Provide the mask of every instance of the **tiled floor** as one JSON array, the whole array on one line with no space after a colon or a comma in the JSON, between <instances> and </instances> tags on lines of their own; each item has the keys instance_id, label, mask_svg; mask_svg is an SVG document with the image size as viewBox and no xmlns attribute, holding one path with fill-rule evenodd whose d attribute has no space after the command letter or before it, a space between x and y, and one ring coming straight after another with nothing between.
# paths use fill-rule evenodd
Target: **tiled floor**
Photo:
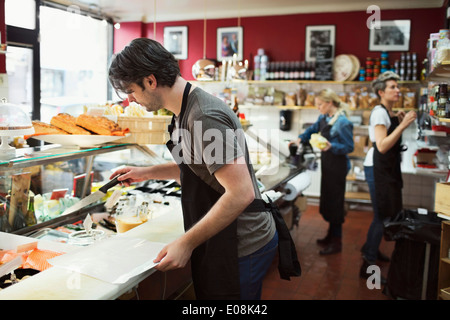
<instances>
[{"instance_id":1,"label":"tiled floor","mask_svg":"<svg viewBox=\"0 0 450 320\"><path fill-rule=\"evenodd\" d=\"M387 296L382 293L383 289L367 289L366 280L359 277L359 272L362 261L360 250L365 241L368 228L372 220L372 212L365 210L349 210L343 227L343 248L341 253L325 256L319 255L320 246L316 244L316 239L321 238L327 233L328 224L318 212L318 206L308 205L307 210L301 216L298 227L294 227L291 233L297 249L302 270L302 277L295 277L288 281L280 279L277 268L277 260L273 263L263 283L262 299L285 300L390 300ZM391 257L395 243L382 240L380 251ZM379 263L383 277L387 275L389 263Z\"/></svg>"}]
</instances>

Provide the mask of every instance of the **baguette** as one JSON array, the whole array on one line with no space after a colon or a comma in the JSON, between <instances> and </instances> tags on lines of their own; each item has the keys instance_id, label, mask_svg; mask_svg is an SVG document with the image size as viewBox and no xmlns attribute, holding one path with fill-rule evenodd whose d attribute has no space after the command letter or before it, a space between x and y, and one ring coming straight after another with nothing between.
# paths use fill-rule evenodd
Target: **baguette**
<instances>
[{"instance_id":1,"label":"baguette","mask_svg":"<svg viewBox=\"0 0 450 320\"><path fill-rule=\"evenodd\" d=\"M67 113L59 113L59 114L53 117L52 118L50 122L51 124L72 134L79 135L89 135L92 133L88 131L81 127L76 124L76 118L73 116Z\"/></svg>"},{"instance_id":2,"label":"baguette","mask_svg":"<svg viewBox=\"0 0 450 320\"><path fill-rule=\"evenodd\" d=\"M76 119L76 124L84 128L100 135L119 136L123 136L129 131L128 129L122 130L117 123L106 118L101 116L92 116L84 114L80 114Z\"/></svg>"},{"instance_id":3,"label":"baguette","mask_svg":"<svg viewBox=\"0 0 450 320\"><path fill-rule=\"evenodd\" d=\"M33 120L32 123L35 130L35 133L29 136L45 135L56 134L62 134L66 135L69 134L69 133L61 129L50 124L35 120Z\"/></svg>"}]
</instances>

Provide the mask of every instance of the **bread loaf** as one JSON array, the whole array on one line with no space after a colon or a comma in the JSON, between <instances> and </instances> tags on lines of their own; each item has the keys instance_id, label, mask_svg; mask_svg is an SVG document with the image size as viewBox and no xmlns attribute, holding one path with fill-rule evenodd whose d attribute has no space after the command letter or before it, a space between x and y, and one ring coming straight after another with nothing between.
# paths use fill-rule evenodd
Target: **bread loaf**
<instances>
[{"instance_id":1,"label":"bread loaf","mask_svg":"<svg viewBox=\"0 0 450 320\"><path fill-rule=\"evenodd\" d=\"M113 135L122 136L126 134L129 130L128 129L122 130L117 123L106 118L101 116L92 116L84 114L80 114L76 119L76 124L84 128L100 135Z\"/></svg>"},{"instance_id":2,"label":"bread loaf","mask_svg":"<svg viewBox=\"0 0 450 320\"><path fill-rule=\"evenodd\" d=\"M51 124L72 134L79 135L90 135L91 133L83 128L81 127L76 124L76 117L66 113L59 113L59 114L53 117L52 118L50 122Z\"/></svg>"},{"instance_id":3,"label":"bread loaf","mask_svg":"<svg viewBox=\"0 0 450 320\"><path fill-rule=\"evenodd\" d=\"M69 133L61 129L50 124L35 120L33 120L32 123L35 130L35 133L30 136L37 135L42 135L47 134L45 135L54 134L63 134L67 135Z\"/></svg>"}]
</instances>

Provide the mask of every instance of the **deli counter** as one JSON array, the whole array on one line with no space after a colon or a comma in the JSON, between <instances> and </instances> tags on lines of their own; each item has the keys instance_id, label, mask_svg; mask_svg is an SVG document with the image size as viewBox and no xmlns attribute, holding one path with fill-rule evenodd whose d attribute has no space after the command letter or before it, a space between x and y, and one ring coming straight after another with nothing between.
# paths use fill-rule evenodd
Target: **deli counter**
<instances>
[{"instance_id":1,"label":"deli counter","mask_svg":"<svg viewBox=\"0 0 450 320\"><path fill-rule=\"evenodd\" d=\"M107 229L104 223L110 215L105 208L107 197L78 211L65 215L63 211L106 182L114 170L123 165L149 166L168 161L164 146L151 146L157 148L156 152L150 146L125 143L117 144L109 143L97 147L81 148L49 144L37 147L17 149L16 158L0 161L0 200L15 217L7 216L4 209L1 213L0 260L9 252L18 253L20 248L28 248L23 259L31 252L57 252L56 256L48 260L51 265L33 276L0 290L0 299L115 299L130 295L135 298L146 299L167 299L176 295L191 286L190 267L163 273L156 270L152 261L163 246L179 237L184 231L179 189L176 185L162 188L158 181L148 181L137 187L126 187L117 186L109 190L107 196L111 197L115 193L145 197L152 191L153 198L145 201L153 203L152 216L146 222L123 233L117 233ZM103 230L105 235L103 239L88 245L80 245L68 238L57 238L72 226L85 224L89 217L98 230ZM259 179L266 184L262 190L281 190L284 183L301 172L301 168L289 164L282 160L275 174L262 175ZM27 213L28 194L33 195L36 223L28 226L23 219ZM9 230L5 230L5 220L9 223ZM149 256L140 255L144 250Z\"/></svg>"}]
</instances>

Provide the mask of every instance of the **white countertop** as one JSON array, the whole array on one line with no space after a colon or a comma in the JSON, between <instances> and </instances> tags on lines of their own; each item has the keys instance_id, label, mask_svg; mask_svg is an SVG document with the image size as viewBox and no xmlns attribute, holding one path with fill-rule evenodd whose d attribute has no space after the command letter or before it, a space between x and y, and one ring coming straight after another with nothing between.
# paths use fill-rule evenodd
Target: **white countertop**
<instances>
[{"instance_id":1,"label":"white countertop","mask_svg":"<svg viewBox=\"0 0 450 320\"><path fill-rule=\"evenodd\" d=\"M114 284L99 280L92 277L62 268L58 267L52 267L33 276L25 280L0 291L0 300L12 300L17 299L50 300L54 299L63 300L94 300L115 299L130 290L156 270L153 268L132 278L125 283L121 284ZM184 233L183 220L181 207L177 207L172 210L120 235L117 237L129 237L138 238L153 242L168 243L174 240ZM76 247L65 244L53 243L50 241L38 240L38 248L57 251L70 252L74 250L83 250L83 247ZM0 232L0 243L3 244L7 241L16 244L22 244L36 241L36 239L10 234Z\"/></svg>"}]
</instances>

